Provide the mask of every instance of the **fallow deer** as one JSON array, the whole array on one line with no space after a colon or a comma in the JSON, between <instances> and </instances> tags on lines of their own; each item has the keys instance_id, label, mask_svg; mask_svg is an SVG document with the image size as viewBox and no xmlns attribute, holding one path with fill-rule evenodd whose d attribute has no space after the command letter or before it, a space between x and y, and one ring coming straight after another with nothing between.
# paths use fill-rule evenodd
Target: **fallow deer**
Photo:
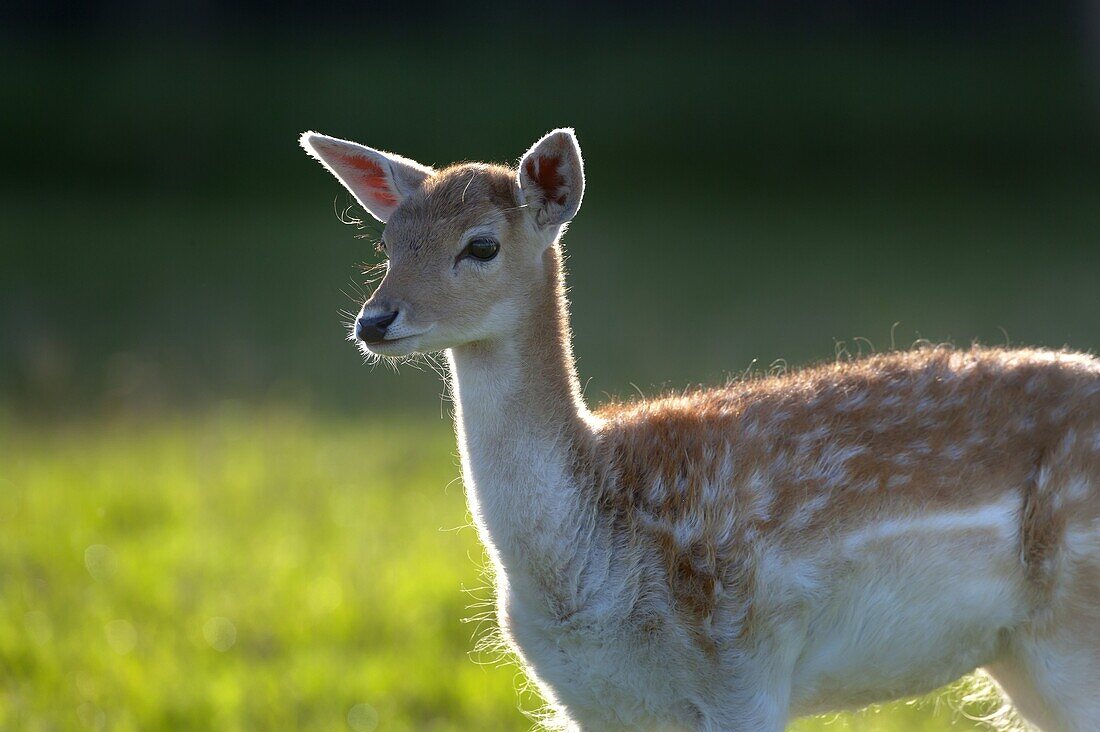
<instances>
[{"instance_id":1,"label":"fallow deer","mask_svg":"<svg viewBox=\"0 0 1100 732\"><path fill-rule=\"evenodd\" d=\"M389 268L353 326L363 351L385 358L445 351L455 406L455 425L469 507L496 574L498 624L565 728L780 731L790 718L929 692L983 666L1005 692L1020 715L1045 730L1100 730L1100 361L1088 355L1054 350L926 347L815 366L780 375L735 380L721 387L590 410L582 397L573 359L560 238L580 207L585 183L580 150L572 129L547 133L512 167L468 162L437 170L396 155L310 132L300 141L385 228L382 237Z\"/></svg>"}]
</instances>

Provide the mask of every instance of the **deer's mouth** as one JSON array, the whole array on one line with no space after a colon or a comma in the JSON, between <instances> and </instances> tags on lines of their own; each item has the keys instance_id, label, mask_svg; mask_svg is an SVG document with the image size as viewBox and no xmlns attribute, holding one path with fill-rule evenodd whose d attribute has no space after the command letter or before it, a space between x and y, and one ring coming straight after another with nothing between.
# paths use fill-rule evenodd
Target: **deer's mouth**
<instances>
[{"instance_id":1,"label":"deer's mouth","mask_svg":"<svg viewBox=\"0 0 1100 732\"><path fill-rule=\"evenodd\" d=\"M419 339L433 329L428 328L422 331L393 337L388 337L382 340L374 342L361 342L361 347L377 355L388 356L402 356L412 354L418 350L416 346Z\"/></svg>"},{"instance_id":2,"label":"deer's mouth","mask_svg":"<svg viewBox=\"0 0 1100 732\"><path fill-rule=\"evenodd\" d=\"M364 347L370 350L379 352L384 351L394 346L400 346L405 345L417 338L420 334L415 334L393 338L389 338L375 342L363 343Z\"/></svg>"}]
</instances>

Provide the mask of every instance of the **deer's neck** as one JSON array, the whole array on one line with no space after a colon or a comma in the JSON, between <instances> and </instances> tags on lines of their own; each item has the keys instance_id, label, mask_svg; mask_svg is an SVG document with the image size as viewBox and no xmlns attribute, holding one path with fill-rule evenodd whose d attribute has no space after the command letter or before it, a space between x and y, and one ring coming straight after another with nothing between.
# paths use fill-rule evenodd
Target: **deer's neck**
<instances>
[{"instance_id":1,"label":"deer's neck","mask_svg":"<svg viewBox=\"0 0 1100 732\"><path fill-rule=\"evenodd\" d=\"M489 551L507 573L534 562L568 564L577 537L581 508L574 466L577 452L592 439L591 418L581 396L571 351L569 326L559 251L556 245L547 251L544 261L548 275L534 292L517 337L503 341L483 341L447 351L452 374L458 441L471 512Z\"/></svg>"}]
</instances>

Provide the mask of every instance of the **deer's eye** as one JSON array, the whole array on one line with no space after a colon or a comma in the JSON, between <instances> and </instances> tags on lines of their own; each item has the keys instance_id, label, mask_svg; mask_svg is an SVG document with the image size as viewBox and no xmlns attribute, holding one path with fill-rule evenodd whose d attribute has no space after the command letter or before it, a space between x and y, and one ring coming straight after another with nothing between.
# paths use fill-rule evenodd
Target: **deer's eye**
<instances>
[{"instance_id":1,"label":"deer's eye","mask_svg":"<svg viewBox=\"0 0 1100 732\"><path fill-rule=\"evenodd\" d=\"M500 247L499 243L491 238L484 237L480 237L470 241L465 248L459 258L468 257L480 261L489 261L496 257L499 251Z\"/></svg>"}]
</instances>

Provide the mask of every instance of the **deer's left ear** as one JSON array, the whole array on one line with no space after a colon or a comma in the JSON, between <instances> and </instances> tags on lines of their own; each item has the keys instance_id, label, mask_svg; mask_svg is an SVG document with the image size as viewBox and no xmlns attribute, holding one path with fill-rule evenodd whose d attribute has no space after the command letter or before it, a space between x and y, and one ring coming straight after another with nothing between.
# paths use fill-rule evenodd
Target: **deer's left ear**
<instances>
[{"instance_id":1,"label":"deer's left ear","mask_svg":"<svg viewBox=\"0 0 1100 732\"><path fill-rule=\"evenodd\" d=\"M380 151L349 141L330 137L313 132L306 132L300 137L301 146L335 175L369 213L384 224L404 199L420 187L424 180L433 173L432 169L397 155Z\"/></svg>"},{"instance_id":2,"label":"deer's left ear","mask_svg":"<svg viewBox=\"0 0 1100 732\"><path fill-rule=\"evenodd\" d=\"M559 226L571 221L580 208L584 190L584 177L582 157L577 139L572 129L562 128L549 133L532 146L520 161L518 175L523 202L533 213L536 223L541 226Z\"/></svg>"}]
</instances>

